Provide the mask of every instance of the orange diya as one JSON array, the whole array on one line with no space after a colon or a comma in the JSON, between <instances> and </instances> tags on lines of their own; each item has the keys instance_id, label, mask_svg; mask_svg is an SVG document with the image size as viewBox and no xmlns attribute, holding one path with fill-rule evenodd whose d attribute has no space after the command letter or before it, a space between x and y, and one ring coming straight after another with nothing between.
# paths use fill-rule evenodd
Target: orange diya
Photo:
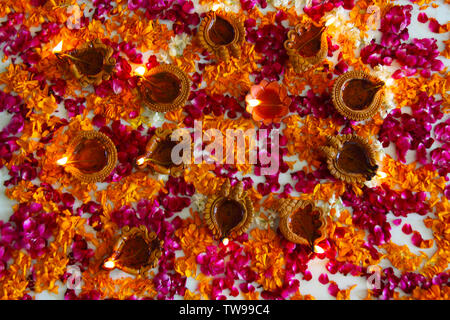
<instances>
[{"instance_id":1,"label":"orange diya","mask_svg":"<svg viewBox=\"0 0 450 320\"><path fill-rule=\"evenodd\" d=\"M328 51L328 45L325 27L312 21L302 24L296 25L295 29L288 32L288 38L285 42L284 45L294 69L298 73L303 73L315 66L325 59Z\"/></svg>"},{"instance_id":2,"label":"orange diya","mask_svg":"<svg viewBox=\"0 0 450 320\"><path fill-rule=\"evenodd\" d=\"M63 53L57 52L62 49L62 41L53 51L60 60L64 62L63 66L69 70L75 78L79 81L82 86L86 86L90 84L99 85L104 80L108 80L113 72L116 64L116 59L112 56L113 52L112 48L102 43L101 39L97 39L85 43L79 48Z\"/></svg>"},{"instance_id":3,"label":"orange diya","mask_svg":"<svg viewBox=\"0 0 450 320\"><path fill-rule=\"evenodd\" d=\"M278 208L277 210L280 216L279 228L281 232L287 240L299 244L307 245L314 252L318 252L322 249L316 245L326 238L326 219L325 214L322 208L316 206L312 201L308 201L293 199L280 199L278 202Z\"/></svg>"},{"instance_id":4,"label":"orange diya","mask_svg":"<svg viewBox=\"0 0 450 320\"><path fill-rule=\"evenodd\" d=\"M141 98L145 106L152 110L159 112L166 112L175 110L184 106L189 96L190 90L190 81L188 75L182 70L176 66L172 65L160 65L145 72L139 83L138 88Z\"/></svg>"},{"instance_id":5,"label":"orange diya","mask_svg":"<svg viewBox=\"0 0 450 320\"><path fill-rule=\"evenodd\" d=\"M83 182L92 183L102 181L111 173L117 161L117 151L115 146L108 136L102 133L95 131L82 131L70 142L65 156L57 161L57 164L64 166L65 170L69 172L75 177Z\"/></svg>"},{"instance_id":6,"label":"orange diya","mask_svg":"<svg viewBox=\"0 0 450 320\"><path fill-rule=\"evenodd\" d=\"M263 121L265 125L274 122L280 122L281 118L288 114L289 110L289 106L292 100L288 96L286 88L282 87L278 82L270 82L263 80L260 84L254 85L250 88L250 92L246 97L246 108L247 112L251 113L255 121Z\"/></svg>"},{"instance_id":7,"label":"orange diya","mask_svg":"<svg viewBox=\"0 0 450 320\"><path fill-rule=\"evenodd\" d=\"M241 47L245 39L245 29L243 20L232 14L221 12L209 11L200 23L198 35L200 43L205 49L214 54L220 59L225 61L229 60L230 55L236 58L239 58L241 54Z\"/></svg>"},{"instance_id":8,"label":"orange diya","mask_svg":"<svg viewBox=\"0 0 450 320\"><path fill-rule=\"evenodd\" d=\"M335 107L340 114L350 119L358 121L368 119L375 115L381 108L384 83L368 73L363 71L350 71L338 77L333 86L332 93L332 100Z\"/></svg>"},{"instance_id":9,"label":"orange diya","mask_svg":"<svg viewBox=\"0 0 450 320\"><path fill-rule=\"evenodd\" d=\"M378 167L376 163L376 152L367 139L356 135L349 135L331 136L327 136L327 146L319 148L326 158L328 169L333 176L348 183L364 183L364 182L372 179L376 174Z\"/></svg>"},{"instance_id":10,"label":"orange diya","mask_svg":"<svg viewBox=\"0 0 450 320\"><path fill-rule=\"evenodd\" d=\"M102 267L106 270L110 270L117 268L125 272L136 275L146 275L146 273L157 265L158 261L162 254L163 241L158 239L154 232L148 232L148 230L143 224L142 226L130 228L128 225L122 228L121 236L114 246L113 252L109 257L104 260Z\"/></svg>"},{"instance_id":11,"label":"orange diya","mask_svg":"<svg viewBox=\"0 0 450 320\"><path fill-rule=\"evenodd\" d=\"M230 182L227 178L220 190L216 195L209 197L204 210L204 218L206 223L212 232L216 239L222 240L224 244L228 244L228 238L234 238L240 235L246 231L252 222L254 211L253 205L249 197L243 188L243 183L240 181L232 188Z\"/></svg>"},{"instance_id":12,"label":"orange diya","mask_svg":"<svg viewBox=\"0 0 450 320\"><path fill-rule=\"evenodd\" d=\"M147 144L146 147L146 154L138 157L136 161L136 166L140 169L144 169L148 167L155 172L163 174L169 174L175 176L179 176L183 173L184 167L183 163L176 165L172 160L172 150L180 141L171 141L171 135L174 130L158 128Z\"/></svg>"}]
</instances>

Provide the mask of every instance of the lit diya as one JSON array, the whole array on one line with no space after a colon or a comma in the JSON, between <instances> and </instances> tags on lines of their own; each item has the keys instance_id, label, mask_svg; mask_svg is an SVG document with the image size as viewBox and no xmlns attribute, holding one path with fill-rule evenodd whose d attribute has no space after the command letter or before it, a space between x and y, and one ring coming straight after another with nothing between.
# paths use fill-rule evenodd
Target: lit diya
<instances>
[{"instance_id":1,"label":"lit diya","mask_svg":"<svg viewBox=\"0 0 450 320\"><path fill-rule=\"evenodd\" d=\"M328 52L328 47L327 36L324 27L312 21L302 24L296 25L295 29L288 32L288 39L284 42L284 46L288 54L294 69L297 73L302 73L312 68L324 60Z\"/></svg>"},{"instance_id":2,"label":"lit diya","mask_svg":"<svg viewBox=\"0 0 450 320\"><path fill-rule=\"evenodd\" d=\"M116 59L112 56L113 52L112 48L102 43L100 39L98 39L82 44L80 48L69 51L68 52L60 53L62 49L62 41L52 50L59 59L64 62L64 66L69 69L75 78L79 81L82 86L86 86L90 84L99 85L104 80L108 80L113 72L116 64Z\"/></svg>"},{"instance_id":3,"label":"lit diya","mask_svg":"<svg viewBox=\"0 0 450 320\"><path fill-rule=\"evenodd\" d=\"M332 91L332 100L335 107L340 114L350 119L358 121L368 119L375 115L380 109L382 102L383 88L385 83L372 76L368 73L363 71L350 71L336 78Z\"/></svg>"},{"instance_id":4,"label":"lit diya","mask_svg":"<svg viewBox=\"0 0 450 320\"><path fill-rule=\"evenodd\" d=\"M249 197L243 188L243 184L240 180L234 187L231 187L230 181L227 179L222 186L220 191L216 195L209 197L204 210L204 218L206 222L216 239L220 239L225 244L227 244L229 238L234 238L240 235L246 231L252 222L254 211L253 205Z\"/></svg>"},{"instance_id":5,"label":"lit diya","mask_svg":"<svg viewBox=\"0 0 450 320\"><path fill-rule=\"evenodd\" d=\"M319 148L327 159L327 165L329 170L333 176L348 183L363 183L370 180L375 176L379 166L376 163L376 151L370 144L368 140L359 136L347 134L349 135L329 136L327 138L327 146Z\"/></svg>"},{"instance_id":6,"label":"lit diya","mask_svg":"<svg viewBox=\"0 0 450 320\"><path fill-rule=\"evenodd\" d=\"M95 131L82 131L72 140L67 148L66 155L57 161L57 164L64 166L64 169L69 172L75 177L83 182L92 183L102 181L111 173L117 161L117 151L115 146L108 136L102 133Z\"/></svg>"},{"instance_id":7,"label":"lit diya","mask_svg":"<svg viewBox=\"0 0 450 320\"><path fill-rule=\"evenodd\" d=\"M306 245L314 252L322 252L322 250L317 244L326 238L326 219L325 214L322 208L318 207L311 201L306 201L294 199L280 199L278 202L278 208L277 210L280 216L279 229L286 239L294 243Z\"/></svg>"},{"instance_id":8,"label":"lit diya","mask_svg":"<svg viewBox=\"0 0 450 320\"><path fill-rule=\"evenodd\" d=\"M288 114L289 110L289 106L292 100L292 99L288 97L287 89L281 86L276 81L270 82L263 80L260 84L254 85L250 88L250 92L246 97L246 108L247 112L251 113L255 121L263 121L265 125L274 122L280 122L281 118Z\"/></svg>"},{"instance_id":9,"label":"lit diya","mask_svg":"<svg viewBox=\"0 0 450 320\"><path fill-rule=\"evenodd\" d=\"M150 109L159 112L166 112L175 110L184 106L189 96L190 90L190 81L188 75L182 70L176 66L172 65L159 65L149 70L143 74L139 83L138 88L143 103Z\"/></svg>"},{"instance_id":10,"label":"lit diya","mask_svg":"<svg viewBox=\"0 0 450 320\"><path fill-rule=\"evenodd\" d=\"M244 22L234 15L222 12L209 11L201 21L198 34L200 43L205 49L214 54L220 59L225 61L229 60L230 55L236 58L239 58L241 54L241 47L245 39L245 31Z\"/></svg>"},{"instance_id":11,"label":"lit diya","mask_svg":"<svg viewBox=\"0 0 450 320\"><path fill-rule=\"evenodd\" d=\"M136 159L136 164L139 169L143 169L149 167L155 172L163 174L169 174L173 176L179 176L183 173L184 167L183 163L176 165L172 160L172 150L180 141L171 141L171 135L173 131L168 129L157 128L154 134L146 145L146 153Z\"/></svg>"},{"instance_id":12,"label":"lit diya","mask_svg":"<svg viewBox=\"0 0 450 320\"><path fill-rule=\"evenodd\" d=\"M106 270L110 270L117 268L125 272L136 275L146 275L146 273L157 265L158 261L162 254L163 241L157 238L156 233L152 232L149 233L147 228L143 225L131 228L128 226L122 227L121 236L114 246L113 253L109 257L104 260L102 267Z\"/></svg>"}]
</instances>

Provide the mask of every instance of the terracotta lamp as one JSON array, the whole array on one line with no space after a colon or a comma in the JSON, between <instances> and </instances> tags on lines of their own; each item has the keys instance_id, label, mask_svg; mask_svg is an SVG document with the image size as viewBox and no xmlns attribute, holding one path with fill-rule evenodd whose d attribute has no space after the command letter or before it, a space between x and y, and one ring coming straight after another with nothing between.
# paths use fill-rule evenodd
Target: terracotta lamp
<instances>
[{"instance_id":1,"label":"terracotta lamp","mask_svg":"<svg viewBox=\"0 0 450 320\"><path fill-rule=\"evenodd\" d=\"M64 166L64 169L82 182L91 183L103 181L111 172L114 168L117 161L117 151L115 146L108 136L102 133L95 131L82 131L68 144L66 155L57 161L58 165Z\"/></svg>"},{"instance_id":2,"label":"terracotta lamp","mask_svg":"<svg viewBox=\"0 0 450 320\"><path fill-rule=\"evenodd\" d=\"M241 47L245 39L245 31L244 22L236 16L228 13L211 11L209 11L200 23L198 35L200 43L204 48L215 55L218 59L226 61L230 59L230 55L236 58L239 58L241 54Z\"/></svg>"},{"instance_id":3,"label":"terracotta lamp","mask_svg":"<svg viewBox=\"0 0 450 320\"><path fill-rule=\"evenodd\" d=\"M156 266L162 254L163 241L158 239L154 232L149 233L147 228L143 225L131 228L128 226L122 227L121 236L115 245L112 254L104 260L102 267L106 270L112 270L116 268L128 273L136 275L141 275L145 276L148 271Z\"/></svg>"},{"instance_id":4,"label":"terracotta lamp","mask_svg":"<svg viewBox=\"0 0 450 320\"><path fill-rule=\"evenodd\" d=\"M302 24L296 25L295 29L288 32L288 38L285 42L284 45L294 69L298 73L302 73L307 71L321 62L326 58L328 51L328 45L326 32L326 28L312 21Z\"/></svg>"},{"instance_id":5,"label":"terracotta lamp","mask_svg":"<svg viewBox=\"0 0 450 320\"><path fill-rule=\"evenodd\" d=\"M348 183L363 183L366 181L370 180L375 176L379 166L376 163L376 151L370 144L368 140L359 136L347 134L349 135L331 136L327 136L327 146L319 148L326 158L328 168L333 176Z\"/></svg>"},{"instance_id":6,"label":"terracotta lamp","mask_svg":"<svg viewBox=\"0 0 450 320\"><path fill-rule=\"evenodd\" d=\"M206 223L212 232L216 239L222 240L224 244L228 243L228 238L234 238L240 235L246 231L252 222L254 211L253 205L247 193L243 189L243 184L240 180L234 187L231 187L230 181L226 180L217 194L208 198L204 211L204 218Z\"/></svg>"},{"instance_id":7,"label":"terracotta lamp","mask_svg":"<svg viewBox=\"0 0 450 320\"><path fill-rule=\"evenodd\" d=\"M332 93L332 100L335 107L339 113L348 118L354 120L359 121L371 118L373 116L379 111L382 103L383 90L385 83L366 72L362 71L350 71L338 77L333 86Z\"/></svg>"},{"instance_id":8,"label":"terracotta lamp","mask_svg":"<svg viewBox=\"0 0 450 320\"><path fill-rule=\"evenodd\" d=\"M326 219L325 214L322 208L318 207L311 201L306 201L294 199L280 199L278 202L278 206L277 210L280 216L279 228L284 237L291 242L308 246L314 252L318 252L322 249L316 245L326 238Z\"/></svg>"},{"instance_id":9,"label":"terracotta lamp","mask_svg":"<svg viewBox=\"0 0 450 320\"><path fill-rule=\"evenodd\" d=\"M53 51L58 58L59 59L64 62L64 67L70 70L74 77L79 81L82 86L86 86L90 84L99 85L104 80L108 80L113 72L116 64L116 59L112 56L113 52L112 48L102 43L100 39L97 39L92 41L84 43L80 48L62 53L58 52L62 49L62 41Z\"/></svg>"},{"instance_id":10,"label":"terracotta lamp","mask_svg":"<svg viewBox=\"0 0 450 320\"><path fill-rule=\"evenodd\" d=\"M274 122L280 122L281 118L288 114L289 110L289 106L292 100L288 96L286 88L280 86L278 82L270 82L263 80L260 84L254 85L250 88L250 92L246 97L246 108L247 112L251 113L255 121L263 121L265 125Z\"/></svg>"},{"instance_id":11,"label":"terracotta lamp","mask_svg":"<svg viewBox=\"0 0 450 320\"><path fill-rule=\"evenodd\" d=\"M173 163L171 153L172 155L172 149L180 142L171 140L172 130L165 130L159 127L146 145L146 153L143 155L138 157L136 161L136 166L140 169L144 169L148 167L155 172L162 174L169 174L173 176L180 176L183 172L184 168L184 164L177 165Z\"/></svg>"},{"instance_id":12,"label":"terracotta lamp","mask_svg":"<svg viewBox=\"0 0 450 320\"><path fill-rule=\"evenodd\" d=\"M146 106L150 109L157 112L166 112L175 110L183 107L188 99L190 91L190 81L188 75L182 70L176 66L164 64L166 65L160 65L149 70L142 75L138 87L139 93L144 104Z\"/></svg>"}]
</instances>

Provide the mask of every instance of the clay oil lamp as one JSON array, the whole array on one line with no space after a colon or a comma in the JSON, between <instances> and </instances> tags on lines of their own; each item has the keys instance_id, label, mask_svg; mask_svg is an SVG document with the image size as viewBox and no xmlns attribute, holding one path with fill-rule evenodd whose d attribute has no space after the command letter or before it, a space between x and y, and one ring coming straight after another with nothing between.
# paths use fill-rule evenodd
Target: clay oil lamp
<instances>
[{"instance_id":1,"label":"clay oil lamp","mask_svg":"<svg viewBox=\"0 0 450 320\"><path fill-rule=\"evenodd\" d=\"M172 130L159 128L158 127L146 146L146 153L138 157L136 161L136 166L140 169L144 169L148 167L153 171L162 174L169 174L173 176L180 176L183 172L184 168L184 164L182 163L178 165L174 164L172 160L172 150L180 141L172 141L171 138Z\"/></svg>"},{"instance_id":2,"label":"clay oil lamp","mask_svg":"<svg viewBox=\"0 0 450 320\"><path fill-rule=\"evenodd\" d=\"M141 275L145 276L150 269L155 268L162 253L163 241L158 239L154 232L148 232L148 229L143 225L131 228L128 226L122 227L121 235L119 239L116 243L110 256L104 260L102 268L109 271L116 268L128 273L135 275Z\"/></svg>"},{"instance_id":3,"label":"clay oil lamp","mask_svg":"<svg viewBox=\"0 0 450 320\"><path fill-rule=\"evenodd\" d=\"M338 77L333 86L332 93L332 100L335 107L339 113L348 118L354 120L359 121L371 118L373 116L379 111L382 103L383 90L385 83L379 80L375 77L363 71L350 71Z\"/></svg>"},{"instance_id":4,"label":"clay oil lamp","mask_svg":"<svg viewBox=\"0 0 450 320\"><path fill-rule=\"evenodd\" d=\"M243 184L240 180L234 187L231 187L230 181L226 180L217 194L208 198L204 211L204 219L216 239L222 241L223 245L227 245L230 239L237 237L246 231L252 222L254 211L253 205L248 195L243 189Z\"/></svg>"},{"instance_id":5,"label":"clay oil lamp","mask_svg":"<svg viewBox=\"0 0 450 320\"><path fill-rule=\"evenodd\" d=\"M324 60L328 52L328 47L327 36L325 31L325 27L311 21L303 24L296 25L295 29L288 32L288 38L285 42L284 45L294 69L298 73L302 73L307 71L317 65Z\"/></svg>"},{"instance_id":6,"label":"clay oil lamp","mask_svg":"<svg viewBox=\"0 0 450 320\"><path fill-rule=\"evenodd\" d=\"M144 105L150 109L157 112L169 112L183 107L188 99L190 91L190 81L188 75L182 70L176 66L164 64L155 67L147 71L143 67L137 68L135 72L141 77L138 86L139 94Z\"/></svg>"},{"instance_id":7,"label":"clay oil lamp","mask_svg":"<svg viewBox=\"0 0 450 320\"><path fill-rule=\"evenodd\" d=\"M82 44L80 48L61 53L62 47L62 40L53 50L54 53L60 61L62 61L65 68L70 70L73 76L79 81L82 86L86 86L90 84L99 85L104 80L108 80L113 72L116 64L116 59L112 56L113 52L112 48L102 43L100 39L98 39Z\"/></svg>"},{"instance_id":8,"label":"clay oil lamp","mask_svg":"<svg viewBox=\"0 0 450 320\"><path fill-rule=\"evenodd\" d=\"M349 135L329 136L327 138L327 146L319 148L326 158L328 169L333 176L348 183L364 183L365 181L369 181L377 174L378 166L376 163L376 152L374 147L370 144L368 140L359 136L347 134Z\"/></svg>"},{"instance_id":9,"label":"clay oil lamp","mask_svg":"<svg viewBox=\"0 0 450 320\"><path fill-rule=\"evenodd\" d=\"M82 131L69 143L65 155L57 161L58 165L64 166L64 169L82 182L91 183L103 181L111 172L114 168L117 161L117 151L115 146L108 136L102 133L95 131Z\"/></svg>"},{"instance_id":10,"label":"clay oil lamp","mask_svg":"<svg viewBox=\"0 0 450 320\"><path fill-rule=\"evenodd\" d=\"M323 249L319 246L317 244L326 238L326 219L325 214L322 208L316 206L312 201L308 201L293 199L280 199L278 202L278 206L277 211L280 216L279 228L284 237L291 242L308 246L312 252L323 253Z\"/></svg>"},{"instance_id":11,"label":"clay oil lamp","mask_svg":"<svg viewBox=\"0 0 450 320\"><path fill-rule=\"evenodd\" d=\"M286 88L280 86L278 82L270 82L263 80L260 84L251 86L250 92L246 97L246 108L247 112L251 113L255 121L263 121L265 125L274 122L280 122L281 118L288 114L291 100L288 96Z\"/></svg>"},{"instance_id":12,"label":"clay oil lamp","mask_svg":"<svg viewBox=\"0 0 450 320\"><path fill-rule=\"evenodd\" d=\"M221 12L209 11L200 23L198 35L200 43L205 49L216 56L220 60L228 61L231 55L232 57L239 58L241 54L241 47L245 39L245 29L243 20L232 14Z\"/></svg>"}]
</instances>

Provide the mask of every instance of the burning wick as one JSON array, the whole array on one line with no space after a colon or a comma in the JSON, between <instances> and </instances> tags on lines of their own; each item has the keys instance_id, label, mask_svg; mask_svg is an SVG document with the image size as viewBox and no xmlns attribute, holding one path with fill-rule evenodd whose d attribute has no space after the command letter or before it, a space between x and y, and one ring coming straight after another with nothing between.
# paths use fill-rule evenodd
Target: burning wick
<instances>
[{"instance_id":1,"label":"burning wick","mask_svg":"<svg viewBox=\"0 0 450 320\"><path fill-rule=\"evenodd\" d=\"M104 262L103 267L106 269L110 270L114 269L115 265L115 262L112 260L108 260Z\"/></svg>"},{"instance_id":2,"label":"burning wick","mask_svg":"<svg viewBox=\"0 0 450 320\"><path fill-rule=\"evenodd\" d=\"M57 164L62 166L63 165L67 164L68 160L68 157L64 157L56 161Z\"/></svg>"},{"instance_id":3,"label":"burning wick","mask_svg":"<svg viewBox=\"0 0 450 320\"><path fill-rule=\"evenodd\" d=\"M259 105L260 103L261 105L261 101L257 99L252 99L248 100L248 105L251 107L255 107Z\"/></svg>"},{"instance_id":4,"label":"burning wick","mask_svg":"<svg viewBox=\"0 0 450 320\"><path fill-rule=\"evenodd\" d=\"M325 252L323 248L317 245L315 245L314 248L314 252L320 254L324 253Z\"/></svg>"},{"instance_id":5,"label":"burning wick","mask_svg":"<svg viewBox=\"0 0 450 320\"><path fill-rule=\"evenodd\" d=\"M222 239L222 243L225 247L226 246L229 244L229 239L225 237L225 238Z\"/></svg>"},{"instance_id":6,"label":"burning wick","mask_svg":"<svg viewBox=\"0 0 450 320\"><path fill-rule=\"evenodd\" d=\"M248 106L251 107L255 107L261 105L261 106L270 107L276 107L280 106L280 103L266 103L257 99L251 99L247 101Z\"/></svg>"},{"instance_id":7,"label":"burning wick","mask_svg":"<svg viewBox=\"0 0 450 320\"><path fill-rule=\"evenodd\" d=\"M136 160L136 164L139 166L144 164L145 162L145 157L141 157Z\"/></svg>"},{"instance_id":8,"label":"burning wick","mask_svg":"<svg viewBox=\"0 0 450 320\"><path fill-rule=\"evenodd\" d=\"M56 54L62 51L63 41L62 39L57 45L57 46L54 47L52 51L55 55Z\"/></svg>"},{"instance_id":9,"label":"burning wick","mask_svg":"<svg viewBox=\"0 0 450 320\"><path fill-rule=\"evenodd\" d=\"M142 77L145 73L146 69L144 66L141 66L137 67L134 71L137 75Z\"/></svg>"},{"instance_id":10,"label":"burning wick","mask_svg":"<svg viewBox=\"0 0 450 320\"><path fill-rule=\"evenodd\" d=\"M376 174L377 178L382 179L386 178L387 176L387 174L381 171L378 171Z\"/></svg>"}]
</instances>

